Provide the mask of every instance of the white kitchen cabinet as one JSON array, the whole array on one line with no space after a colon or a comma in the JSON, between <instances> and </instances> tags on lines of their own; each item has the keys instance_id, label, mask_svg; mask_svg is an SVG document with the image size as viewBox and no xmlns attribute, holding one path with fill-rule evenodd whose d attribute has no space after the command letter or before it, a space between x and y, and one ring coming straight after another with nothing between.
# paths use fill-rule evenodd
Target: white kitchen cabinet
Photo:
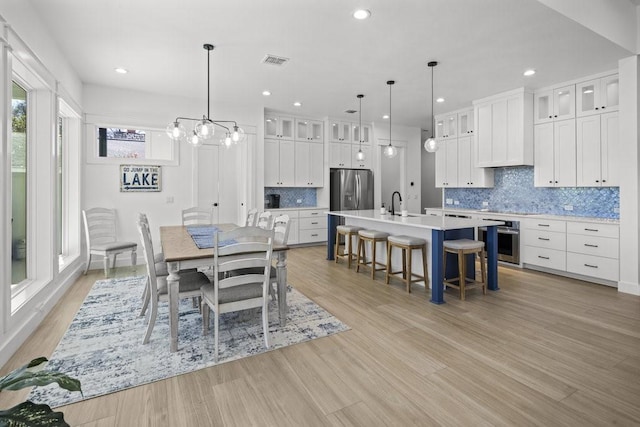
<instances>
[{"instance_id":1,"label":"white kitchen cabinet","mask_svg":"<svg viewBox=\"0 0 640 427\"><path fill-rule=\"evenodd\" d=\"M294 140L294 119L291 117L271 115L265 115L265 138L288 140Z\"/></svg>"},{"instance_id":2,"label":"white kitchen cabinet","mask_svg":"<svg viewBox=\"0 0 640 427\"><path fill-rule=\"evenodd\" d=\"M332 120L329 122L330 142L343 142L350 143L352 140L351 127L351 123L347 122L337 121Z\"/></svg>"},{"instance_id":3,"label":"white kitchen cabinet","mask_svg":"<svg viewBox=\"0 0 640 427\"><path fill-rule=\"evenodd\" d=\"M440 147L436 152L435 179L435 187L458 187L458 142L456 138L451 140L442 140Z\"/></svg>"},{"instance_id":4,"label":"white kitchen cabinet","mask_svg":"<svg viewBox=\"0 0 640 427\"><path fill-rule=\"evenodd\" d=\"M317 209L301 209L299 212L299 236L298 243L302 244L307 243L313 243L322 242L327 240L327 217L326 212L329 208L319 208Z\"/></svg>"},{"instance_id":5,"label":"white kitchen cabinet","mask_svg":"<svg viewBox=\"0 0 640 427\"><path fill-rule=\"evenodd\" d=\"M362 125L362 132L360 132L360 126L356 124L352 126L353 143L358 143L362 142L363 146L365 144L370 145L372 140L371 126L367 125Z\"/></svg>"},{"instance_id":6,"label":"white kitchen cabinet","mask_svg":"<svg viewBox=\"0 0 640 427\"><path fill-rule=\"evenodd\" d=\"M572 222L567 222L567 271L574 273L615 282L619 281L619 224L607 224Z\"/></svg>"},{"instance_id":7,"label":"white kitchen cabinet","mask_svg":"<svg viewBox=\"0 0 640 427\"><path fill-rule=\"evenodd\" d=\"M319 120L299 119L295 119L295 125L296 133L295 137L296 141L324 142L323 122Z\"/></svg>"},{"instance_id":8,"label":"white kitchen cabinet","mask_svg":"<svg viewBox=\"0 0 640 427\"><path fill-rule=\"evenodd\" d=\"M538 187L576 187L576 119L569 119L535 125L534 134L535 144L534 185Z\"/></svg>"},{"instance_id":9,"label":"white kitchen cabinet","mask_svg":"<svg viewBox=\"0 0 640 427\"><path fill-rule=\"evenodd\" d=\"M522 88L488 98L474 101L474 122L477 141L476 166L481 167L494 167L528 165L533 165L533 95Z\"/></svg>"},{"instance_id":10,"label":"white kitchen cabinet","mask_svg":"<svg viewBox=\"0 0 640 427\"><path fill-rule=\"evenodd\" d=\"M475 153L474 137L470 136L459 137L457 150L458 160L458 187L483 188L493 187L494 183L494 170L490 168L477 168L474 161Z\"/></svg>"},{"instance_id":11,"label":"white kitchen cabinet","mask_svg":"<svg viewBox=\"0 0 640 427\"><path fill-rule=\"evenodd\" d=\"M526 219L521 222L521 230L522 250L521 257L523 263L535 266L549 268L562 271L566 271L566 222L564 221L537 219Z\"/></svg>"},{"instance_id":12,"label":"white kitchen cabinet","mask_svg":"<svg viewBox=\"0 0 640 427\"><path fill-rule=\"evenodd\" d=\"M319 143L311 142L295 141L295 187L323 187L324 183L324 166L323 157L324 145Z\"/></svg>"},{"instance_id":13,"label":"white kitchen cabinet","mask_svg":"<svg viewBox=\"0 0 640 427\"><path fill-rule=\"evenodd\" d=\"M457 113L457 121L458 131L457 133L459 137L463 137L466 135L472 135L474 132L474 118L473 109L469 109L462 112Z\"/></svg>"},{"instance_id":14,"label":"white kitchen cabinet","mask_svg":"<svg viewBox=\"0 0 640 427\"><path fill-rule=\"evenodd\" d=\"M575 85L569 85L563 87L555 88L541 92L537 92L534 96L534 123L537 124L549 122L557 120L562 120L575 118L575 104L576 100L575 93Z\"/></svg>"},{"instance_id":15,"label":"white kitchen cabinet","mask_svg":"<svg viewBox=\"0 0 640 427\"><path fill-rule=\"evenodd\" d=\"M446 139L455 138L457 135L458 126L457 124L458 116L456 112L435 116L436 128L436 139Z\"/></svg>"},{"instance_id":16,"label":"white kitchen cabinet","mask_svg":"<svg viewBox=\"0 0 640 427\"><path fill-rule=\"evenodd\" d=\"M329 168L352 168L352 144L344 143L336 143L332 142L329 146Z\"/></svg>"},{"instance_id":17,"label":"white kitchen cabinet","mask_svg":"<svg viewBox=\"0 0 640 427\"><path fill-rule=\"evenodd\" d=\"M577 98L576 103L578 117L586 116L594 114L605 113L613 111L617 111L619 102L619 83L618 74L609 76L580 83L576 85Z\"/></svg>"},{"instance_id":18,"label":"white kitchen cabinet","mask_svg":"<svg viewBox=\"0 0 640 427\"><path fill-rule=\"evenodd\" d=\"M577 186L584 187L619 186L618 171L619 166L618 161L619 156L618 147L618 112L599 114L577 118Z\"/></svg>"},{"instance_id":19,"label":"white kitchen cabinet","mask_svg":"<svg viewBox=\"0 0 640 427\"><path fill-rule=\"evenodd\" d=\"M293 141L281 140L265 139L265 187L291 187L295 185L295 146Z\"/></svg>"},{"instance_id":20,"label":"white kitchen cabinet","mask_svg":"<svg viewBox=\"0 0 640 427\"><path fill-rule=\"evenodd\" d=\"M276 210L272 211L273 215L276 217L281 215L285 215L289 216L289 232L287 242L288 245L298 244L299 242L298 236L299 226L298 224L299 220L299 210Z\"/></svg>"},{"instance_id":21,"label":"white kitchen cabinet","mask_svg":"<svg viewBox=\"0 0 640 427\"><path fill-rule=\"evenodd\" d=\"M352 155L351 156L352 163L351 164L354 169L371 169L372 162L371 155L371 146L362 144L361 149L365 156L364 160L357 160L356 156L360 148L359 144L353 144L351 150Z\"/></svg>"}]
</instances>

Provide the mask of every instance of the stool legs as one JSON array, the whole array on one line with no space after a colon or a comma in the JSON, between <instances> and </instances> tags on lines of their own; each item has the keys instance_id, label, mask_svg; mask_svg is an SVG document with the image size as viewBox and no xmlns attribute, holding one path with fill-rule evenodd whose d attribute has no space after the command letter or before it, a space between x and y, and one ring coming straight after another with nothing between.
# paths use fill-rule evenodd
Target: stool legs
<instances>
[{"instance_id":1,"label":"stool legs","mask_svg":"<svg viewBox=\"0 0 640 427\"><path fill-rule=\"evenodd\" d=\"M453 253L457 255L458 261L458 278L455 277L448 280L444 278L445 282L445 286L449 285L458 289L461 300L465 300L467 287L466 255L472 255L474 260L474 267L475 265L475 256L479 257L481 272L481 282L476 280L470 279L469 289L470 289L479 285L482 286L483 294L486 295L486 275L485 252L479 250L475 251L455 250L446 251L445 249L443 260L443 271L446 271L446 263L447 253ZM457 279L458 280L458 284L451 283ZM442 275L446 277L445 274Z\"/></svg>"},{"instance_id":2,"label":"stool legs","mask_svg":"<svg viewBox=\"0 0 640 427\"><path fill-rule=\"evenodd\" d=\"M337 264L339 258L347 257L347 265L350 270L354 254L352 250L352 238L357 235L353 233L346 233L338 232L336 236L336 241L334 247L334 259ZM345 236L345 247L342 253L340 253L340 236Z\"/></svg>"},{"instance_id":3,"label":"stool legs","mask_svg":"<svg viewBox=\"0 0 640 427\"><path fill-rule=\"evenodd\" d=\"M418 246L405 246L389 243L387 245L387 269L384 283L389 284L389 280L391 275L402 273L402 279L405 283L407 293L411 293L411 285L415 280L412 279L416 276L419 280L423 280L425 285L425 291L429 293L427 264L426 251L426 245ZM412 263L412 253L415 248L421 250L422 254L423 275L422 276L412 273L413 264ZM394 245L402 250L402 271L392 271L391 256Z\"/></svg>"}]
</instances>

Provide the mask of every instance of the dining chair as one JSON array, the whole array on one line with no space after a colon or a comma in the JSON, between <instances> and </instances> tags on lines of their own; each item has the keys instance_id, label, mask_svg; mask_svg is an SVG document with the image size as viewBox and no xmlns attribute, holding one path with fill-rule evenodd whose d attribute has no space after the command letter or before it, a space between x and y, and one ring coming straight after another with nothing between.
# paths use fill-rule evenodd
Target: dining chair
<instances>
[{"instance_id":1,"label":"dining chair","mask_svg":"<svg viewBox=\"0 0 640 427\"><path fill-rule=\"evenodd\" d=\"M245 226L251 227L256 226L258 215L258 210L254 208L255 209L250 209L247 214L247 217L245 222Z\"/></svg>"},{"instance_id":2,"label":"dining chair","mask_svg":"<svg viewBox=\"0 0 640 427\"><path fill-rule=\"evenodd\" d=\"M285 214L275 217L273 229L274 229L274 244L283 245L287 245L290 227L290 217ZM277 284L277 270L272 264L270 271L270 281L269 292L273 300L276 299L276 291L275 291Z\"/></svg>"},{"instance_id":3,"label":"dining chair","mask_svg":"<svg viewBox=\"0 0 640 427\"><path fill-rule=\"evenodd\" d=\"M137 257L137 243L128 241L119 241L117 238L117 213L115 209L97 207L82 211L87 250L87 256L84 274L86 274L91 264L91 259L93 255L99 255L103 257L105 278L108 276L109 265L109 261L112 260L112 268L115 268L117 255L126 252L131 252L131 264L135 268Z\"/></svg>"},{"instance_id":4,"label":"dining chair","mask_svg":"<svg viewBox=\"0 0 640 427\"><path fill-rule=\"evenodd\" d=\"M162 252L156 253L154 249L154 263L156 272L156 276L168 276L168 268ZM142 298L143 302L142 308L139 316L144 316L149 304L150 297L149 280L147 280L143 294ZM138 213L138 221L145 224L150 233L150 237L151 245L153 245L148 218L145 213Z\"/></svg>"},{"instance_id":5,"label":"dining chair","mask_svg":"<svg viewBox=\"0 0 640 427\"><path fill-rule=\"evenodd\" d=\"M228 232L219 232L214 235L214 273L213 283L206 284L201 288L202 298L203 334L208 335L210 310L214 311L214 322L215 360L218 361L219 347L219 330L220 314L254 308L262 308L262 319L265 347L269 349L268 328L268 291L274 231L262 229L257 227L240 227ZM235 275L228 275L233 271Z\"/></svg>"},{"instance_id":6,"label":"dining chair","mask_svg":"<svg viewBox=\"0 0 640 427\"><path fill-rule=\"evenodd\" d=\"M154 252L151 239L151 234L148 226L145 222L138 220L138 229L142 243L143 252L146 263L149 294L150 313L148 315L147 329L143 339L143 345L148 343L156 321L159 301L169 301L168 288L168 276L158 276L156 272L156 265L154 259ZM180 273L178 298L188 298L199 297L201 293L200 288L210 282L206 275L197 271ZM176 307L176 311L168 314L176 323L178 320L178 313Z\"/></svg>"},{"instance_id":7,"label":"dining chair","mask_svg":"<svg viewBox=\"0 0 640 427\"><path fill-rule=\"evenodd\" d=\"M212 224L212 213L211 209L207 209L199 207L193 207L182 210L182 226L193 225L208 225Z\"/></svg>"},{"instance_id":8,"label":"dining chair","mask_svg":"<svg viewBox=\"0 0 640 427\"><path fill-rule=\"evenodd\" d=\"M256 226L263 229L272 229L273 227L273 216L271 212L267 211L260 213L257 218Z\"/></svg>"}]
</instances>

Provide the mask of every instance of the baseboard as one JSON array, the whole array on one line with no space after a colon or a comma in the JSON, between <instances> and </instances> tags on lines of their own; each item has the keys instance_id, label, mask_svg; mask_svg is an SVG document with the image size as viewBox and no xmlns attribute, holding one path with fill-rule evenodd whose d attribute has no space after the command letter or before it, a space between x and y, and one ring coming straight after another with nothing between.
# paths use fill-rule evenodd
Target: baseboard
<instances>
[{"instance_id":1,"label":"baseboard","mask_svg":"<svg viewBox=\"0 0 640 427\"><path fill-rule=\"evenodd\" d=\"M20 324L15 326L12 330L8 330L6 336L4 336L0 345L0 367L4 366L11 357L37 328L70 287L78 278L82 273L84 264L78 261L69 266L69 270L65 271L65 277L57 284L50 283L42 288L42 290L24 305L21 309L30 314L23 316ZM25 363L30 362L26 359Z\"/></svg>"},{"instance_id":2,"label":"baseboard","mask_svg":"<svg viewBox=\"0 0 640 427\"><path fill-rule=\"evenodd\" d=\"M640 284L638 283L627 282L623 281L619 281L618 284L618 291L622 293L625 293L640 296Z\"/></svg>"}]
</instances>

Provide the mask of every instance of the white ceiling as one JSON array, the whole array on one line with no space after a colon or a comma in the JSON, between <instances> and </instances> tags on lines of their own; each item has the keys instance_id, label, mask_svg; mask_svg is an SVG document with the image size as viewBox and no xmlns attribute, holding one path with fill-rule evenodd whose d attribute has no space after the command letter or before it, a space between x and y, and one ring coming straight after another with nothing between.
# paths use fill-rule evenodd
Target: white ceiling
<instances>
[{"instance_id":1,"label":"white ceiling","mask_svg":"<svg viewBox=\"0 0 640 427\"><path fill-rule=\"evenodd\" d=\"M363 121L378 120L389 109L389 91L386 80L394 79L392 112L394 123L428 128L430 123L430 74L426 62L436 59L440 64L435 69L435 95L447 98L445 103L436 105L436 114L467 106L474 99L523 86L536 88L616 68L618 59L632 54L534 0L182 0L30 0L84 83L201 98L206 108L206 52L201 45L209 42L217 47L212 53L211 95L219 102L243 106L263 105L269 108L313 116L343 116L346 109L358 109L356 94L363 93ZM280 68L260 63L266 53L291 58L288 64ZM365 21L355 21L350 13L359 6L371 10L372 17ZM531 66L538 71L533 78L524 78L521 73ZM121 76L112 70L119 65L130 72ZM260 94L267 88L274 94L266 99ZM292 107L294 100L303 102L302 108Z\"/></svg>"}]
</instances>

